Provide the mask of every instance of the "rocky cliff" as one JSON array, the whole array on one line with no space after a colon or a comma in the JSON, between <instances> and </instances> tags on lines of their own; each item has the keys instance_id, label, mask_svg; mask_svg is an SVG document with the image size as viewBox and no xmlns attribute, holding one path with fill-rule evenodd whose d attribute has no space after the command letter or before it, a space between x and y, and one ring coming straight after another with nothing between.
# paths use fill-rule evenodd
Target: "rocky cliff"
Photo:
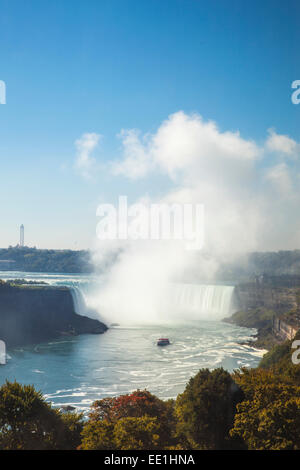
<instances>
[{"instance_id":1,"label":"rocky cliff","mask_svg":"<svg viewBox=\"0 0 300 470\"><path fill-rule=\"evenodd\" d=\"M8 347L39 343L57 337L66 335L91 334L98 334L103 333L108 329L105 325L99 321L78 315L74 311L73 301L71 293L68 288L64 287L38 286L11 286L3 283L0 287L0 339L4 340Z\"/></svg>"},{"instance_id":2,"label":"rocky cliff","mask_svg":"<svg viewBox=\"0 0 300 470\"><path fill-rule=\"evenodd\" d=\"M299 298L299 293L300 281L299 276L262 276L255 279L251 282L245 282L236 286L235 291L235 308L236 312L229 318L224 320L230 323L234 323L240 326L250 327L258 329L256 346L269 349L268 348L277 343L293 337L300 327Z\"/></svg>"},{"instance_id":3,"label":"rocky cliff","mask_svg":"<svg viewBox=\"0 0 300 470\"><path fill-rule=\"evenodd\" d=\"M235 290L235 300L238 310L242 310L245 311L260 308L271 310L276 314L282 314L296 307L296 298L298 287L294 286L269 283L250 282L248 283L243 283L237 286Z\"/></svg>"},{"instance_id":4,"label":"rocky cliff","mask_svg":"<svg viewBox=\"0 0 300 470\"><path fill-rule=\"evenodd\" d=\"M274 336L278 338L278 339L282 341L291 340L295 337L296 334L299 329L299 318L297 323L293 321L293 318L288 318L290 315L286 316L278 317L273 317L273 325L272 323L273 332Z\"/></svg>"}]
</instances>

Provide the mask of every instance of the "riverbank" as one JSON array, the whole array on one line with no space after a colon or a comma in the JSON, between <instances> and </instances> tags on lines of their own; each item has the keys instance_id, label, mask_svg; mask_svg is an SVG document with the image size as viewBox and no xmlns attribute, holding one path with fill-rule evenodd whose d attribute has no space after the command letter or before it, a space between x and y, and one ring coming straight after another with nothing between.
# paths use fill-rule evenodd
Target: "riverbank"
<instances>
[{"instance_id":1,"label":"riverbank","mask_svg":"<svg viewBox=\"0 0 300 470\"><path fill-rule=\"evenodd\" d=\"M252 335L253 339L249 341L245 341L243 344L254 347L261 350L270 350L274 346L282 342L273 334L272 327L272 320L274 313L269 311L248 311L247 312L241 311L234 313L231 317L223 319L224 322L235 325L250 328L254 328L258 331Z\"/></svg>"}]
</instances>

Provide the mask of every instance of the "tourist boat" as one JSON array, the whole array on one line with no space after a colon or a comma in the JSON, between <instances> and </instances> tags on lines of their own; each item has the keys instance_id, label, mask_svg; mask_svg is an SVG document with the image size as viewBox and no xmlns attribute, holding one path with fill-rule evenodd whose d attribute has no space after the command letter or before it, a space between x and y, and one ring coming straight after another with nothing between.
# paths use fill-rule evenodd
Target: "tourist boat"
<instances>
[{"instance_id":1,"label":"tourist boat","mask_svg":"<svg viewBox=\"0 0 300 470\"><path fill-rule=\"evenodd\" d=\"M158 338L157 345L158 346L165 346L170 344L170 342L168 338L160 338L159 340Z\"/></svg>"}]
</instances>

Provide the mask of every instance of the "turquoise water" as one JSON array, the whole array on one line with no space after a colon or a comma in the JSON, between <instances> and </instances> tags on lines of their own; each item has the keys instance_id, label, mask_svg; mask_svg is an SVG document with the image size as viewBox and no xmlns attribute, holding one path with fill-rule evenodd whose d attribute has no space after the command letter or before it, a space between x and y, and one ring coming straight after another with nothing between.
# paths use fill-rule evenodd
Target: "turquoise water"
<instances>
[{"instance_id":1,"label":"turquoise water","mask_svg":"<svg viewBox=\"0 0 300 470\"><path fill-rule=\"evenodd\" d=\"M201 367L215 368L221 366L230 371L243 366L254 367L258 364L263 352L242 344L249 339L255 330L235 326L220 322L199 320L188 324L119 326L111 328L104 335L84 335L54 340L47 343L9 350L7 364L0 367L0 384L7 379L35 385L54 405L70 404L81 410L86 410L94 400L107 396L113 396L129 392L138 388L145 388L162 398L172 398L184 390L185 384ZM13 278L42 279L53 284L76 285L86 286L93 281L89 276L69 275L48 275L0 272L0 278ZM155 346L158 337L168 337L172 344L163 348Z\"/></svg>"}]
</instances>

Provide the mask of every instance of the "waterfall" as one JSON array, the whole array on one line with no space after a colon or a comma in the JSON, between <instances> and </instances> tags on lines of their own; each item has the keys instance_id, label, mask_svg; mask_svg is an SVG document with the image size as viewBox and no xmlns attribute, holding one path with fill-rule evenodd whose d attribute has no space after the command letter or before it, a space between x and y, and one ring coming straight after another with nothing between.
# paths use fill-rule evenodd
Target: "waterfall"
<instances>
[{"instance_id":1,"label":"waterfall","mask_svg":"<svg viewBox=\"0 0 300 470\"><path fill-rule=\"evenodd\" d=\"M104 321L103 320L97 309L94 308L91 304L90 298L88 296L86 290L75 284L73 284L68 286L72 295L74 311L79 315L88 317L92 319L96 319L100 321Z\"/></svg>"},{"instance_id":2,"label":"waterfall","mask_svg":"<svg viewBox=\"0 0 300 470\"><path fill-rule=\"evenodd\" d=\"M73 300L73 304L75 313L76 313L83 316L87 316L88 311L86 301L84 296L82 292L79 287L75 286L71 286L70 289Z\"/></svg>"},{"instance_id":3,"label":"waterfall","mask_svg":"<svg viewBox=\"0 0 300 470\"><path fill-rule=\"evenodd\" d=\"M233 313L233 296L234 286L176 283L172 283L162 288L159 296L158 305L159 317L155 321L164 319L195 320L203 319L208 320L221 320ZM69 286L73 299L74 311L80 315L99 319L99 314L90 298L88 303L85 297L84 291L77 285ZM139 292L135 290L127 300L129 304L136 301L136 295L139 299ZM143 309L141 309L139 320L143 313ZM110 314L109 308L107 312L108 318ZM113 298L118 299L117 294ZM150 291L152 286L149 286Z\"/></svg>"},{"instance_id":4,"label":"waterfall","mask_svg":"<svg viewBox=\"0 0 300 470\"><path fill-rule=\"evenodd\" d=\"M192 317L196 319L200 318L205 319L219 320L231 314L233 293L234 291L234 286L214 285L179 284L173 284L170 288L169 296L169 301L172 307L179 313L185 316Z\"/></svg>"}]
</instances>

